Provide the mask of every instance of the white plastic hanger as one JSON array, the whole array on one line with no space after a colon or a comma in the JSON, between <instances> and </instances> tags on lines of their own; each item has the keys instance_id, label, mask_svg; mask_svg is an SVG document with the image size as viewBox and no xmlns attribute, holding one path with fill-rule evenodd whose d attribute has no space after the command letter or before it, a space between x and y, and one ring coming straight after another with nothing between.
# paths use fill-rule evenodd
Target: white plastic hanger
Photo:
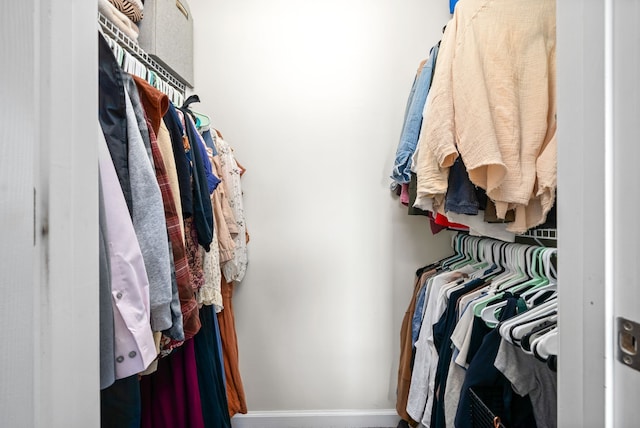
<instances>
[{"instance_id":1,"label":"white plastic hanger","mask_svg":"<svg viewBox=\"0 0 640 428\"><path fill-rule=\"evenodd\" d=\"M534 340L532 344L532 348L534 352L544 359L548 359L552 355L558 355L558 340L559 332L557 326L542 336Z\"/></svg>"},{"instance_id":2,"label":"white plastic hanger","mask_svg":"<svg viewBox=\"0 0 640 428\"><path fill-rule=\"evenodd\" d=\"M532 321L519 324L512 328L510 330L509 336L513 339L517 340L521 340L525 335L532 331L535 327L540 325L546 322L557 322L558 316L556 310L552 310L549 315L549 316Z\"/></svg>"},{"instance_id":3,"label":"white plastic hanger","mask_svg":"<svg viewBox=\"0 0 640 428\"><path fill-rule=\"evenodd\" d=\"M527 321L544 315L545 313L550 314L557 309L557 298L552 298L546 302L533 308L528 311L515 316L505 321L500 325L499 330L500 334L503 338L511 343L513 343L509 334L510 329L518 324L521 324Z\"/></svg>"}]
</instances>

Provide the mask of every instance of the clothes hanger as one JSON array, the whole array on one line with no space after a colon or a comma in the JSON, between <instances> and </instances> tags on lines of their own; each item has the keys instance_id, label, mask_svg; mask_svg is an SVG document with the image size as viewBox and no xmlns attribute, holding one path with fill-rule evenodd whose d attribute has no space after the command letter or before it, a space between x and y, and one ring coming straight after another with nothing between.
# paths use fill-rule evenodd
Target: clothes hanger
<instances>
[{"instance_id":1,"label":"clothes hanger","mask_svg":"<svg viewBox=\"0 0 640 428\"><path fill-rule=\"evenodd\" d=\"M524 255L522 259L518 259L526 269L520 270L520 274L524 273L526 275L520 278L515 277L498 287L500 292L507 291L516 294L520 293L524 290L528 290L545 285L548 281L540 272L539 266L540 256L545 248L530 246L521 247L520 255ZM489 302L482 310L480 315L489 327L496 327L498 320L498 310L505 305L502 303L492 304ZM501 296L499 292L496 292L496 296ZM521 252L524 248L524 253Z\"/></svg>"},{"instance_id":2,"label":"clothes hanger","mask_svg":"<svg viewBox=\"0 0 640 428\"><path fill-rule=\"evenodd\" d=\"M502 336L511 342L510 329L515 328L515 326L520 325L535 319L541 319L546 316L550 315L553 311L557 310L557 297L553 297L541 304L517 315L501 323L499 328L501 336Z\"/></svg>"},{"instance_id":3,"label":"clothes hanger","mask_svg":"<svg viewBox=\"0 0 640 428\"><path fill-rule=\"evenodd\" d=\"M529 287L540 284L545 280L543 278L535 277L527 279L525 274L524 281L516 277L510 281L513 283L511 285L507 284L502 286L499 291L495 294L494 298L489 300L480 311L480 316L488 327L494 328L499 324L501 309L508 303L504 298L507 292L516 295L523 290L527 290ZM535 251L536 249L532 247L524 249L526 251Z\"/></svg>"},{"instance_id":4,"label":"clothes hanger","mask_svg":"<svg viewBox=\"0 0 640 428\"><path fill-rule=\"evenodd\" d=\"M471 254L471 249L474 238L467 235L463 242L462 252L463 258L450 264L451 270L455 270L460 268L472 262L473 258Z\"/></svg>"},{"instance_id":5,"label":"clothes hanger","mask_svg":"<svg viewBox=\"0 0 640 428\"><path fill-rule=\"evenodd\" d=\"M525 262L527 268L526 272L529 278L523 282L511 284L507 289L515 293L523 293L543 286L549 283L548 278L542 273L542 263L541 256L545 248L531 246L527 251L528 256Z\"/></svg>"},{"instance_id":6,"label":"clothes hanger","mask_svg":"<svg viewBox=\"0 0 640 428\"><path fill-rule=\"evenodd\" d=\"M521 322L517 322L511 326L508 330L508 334L510 341L515 344L519 343L523 335L528 331L545 322L551 315L555 315L558 311L552 312L550 313L544 313L538 316Z\"/></svg>"},{"instance_id":7,"label":"clothes hanger","mask_svg":"<svg viewBox=\"0 0 640 428\"><path fill-rule=\"evenodd\" d=\"M487 259L487 255L493 253L493 245L496 241L484 238L475 237L471 237L468 242L469 244L468 248L473 260L465 266L471 266L475 271L469 274L467 279L457 281L457 283L452 285L444 291L449 299L452 293L464 287L470 280L480 279L488 282L493 274L495 266L492 261ZM472 292L485 293L489 286L489 282L486 286Z\"/></svg>"},{"instance_id":8,"label":"clothes hanger","mask_svg":"<svg viewBox=\"0 0 640 428\"><path fill-rule=\"evenodd\" d=\"M542 248L542 250L538 258L539 263L542 267L542 273L541 274L542 282L532 287L528 290L522 293L522 297L527 302L527 306L530 307L534 306L539 298L549 291L557 291L557 281L555 275L555 270L551 262L551 257L557 253L557 249Z\"/></svg>"},{"instance_id":9,"label":"clothes hanger","mask_svg":"<svg viewBox=\"0 0 640 428\"><path fill-rule=\"evenodd\" d=\"M482 238L474 237L469 237L466 242L467 242L466 249L466 258L458 262L451 267L453 271L454 270L459 269L465 266L472 265L477 271L474 277L481 277L484 272L484 268L488 266L489 264L479 256L480 252L479 248Z\"/></svg>"},{"instance_id":10,"label":"clothes hanger","mask_svg":"<svg viewBox=\"0 0 640 428\"><path fill-rule=\"evenodd\" d=\"M474 315L482 318L488 323L497 324L498 320L496 314L490 315L492 309L484 311L491 303L498 302L493 306L493 310L498 310L506 305L506 301L504 301L504 292L498 290L500 284L510 280L518 275L517 269L514 263L515 257L512 253L523 247L519 244L507 244L501 247L501 253L503 258L501 261L504 267L504 271L493 278L486 297L478 299L473 304Z\"/></svg>"},{"instance_id":11,"label":"clothes hanger","mask_svg":"<svg viewBox=\"0 0 640 428\"><path fill-rule=\"evenodd\" d=\"M546 323L541 325L525 335L523 337L520 343L520 346L523 351L524 352L530 355L534 355L543 362L547 359L542 358L537 350L534 346L535 342L555 328L557 328L557 320L555 321L550 321Z\"/></svg>"},{"instance_id":12,"label":"clothes hanger","mask_svg":"<svg viewBox=\"0 0 640 428\"><path fill-rule=\"evenodd\" d=\"M496 326L499 322L499 318L500 309L507 305L507 301L504 297L506 288L501 290L500 284L496 286L496 280L494 279L492 286L496 292L495 297L484 303L482 308L478 307L480 311L479 315L485 322L489 326ZM515 276L511 275L504 277L503 281L507 283L514 278L517 279L521 273L517 258L522 248L520 247L510 247L510 251L508 253L508 262L511 270L515 272Z\"/></svg>"},{"instance_id":13,"label":"clothes hanger","mask_svg":"<svg viewBox=\"0 0 640 428\"><path fill-rule=\"evenodd\" d=\"M557 297L554 297L545 302L540 305L530 309L507 320L502 322L499 326L499 333L503 338L513 344L510 333L510 329L529 320L546 315L550 315L555 311L557 311Z\"/></svg>"},{"instance_id":14,"label":"clothes hanger","mask_svg":"<svg viewBox=\"0 0 640 428\"><path fill-rule=\"evenodd\" d=\"M504 268L502 272L493 278L492 285L492 290L495 292L501 284L507 281L513 277L517 274L513 262L513 257L512 255L516 248L518 244L506 244L500 247L500 253L499 259L500 265Z\"/></svg>"},{"instance_id":15,"label":"clothes hanger","mask_svg":"<svg viewBox=\"0 0 640 428\"><path fill-rule=\"evenodd\" d=\"M510 244L499 241L492 240L484 238L478 238L475 237L467 239L472 239L477 245L476 255L475 258L478 263L474 266L480 269L475 274L471 274L469 278L484 278L488 280L493 276L495 276L495 272L487 272L487 267L500 265L499 272L509 271L509 267L504 267L504 257L500 258L500 254L507 250ZM491 295L486 298L480 298L474 305L480 302L488 302L488 300L495 296ZM474 315L479 316L481 308L478 308L477 314L475 311L476 307L473 305ZM489 261L487 257L489 254L491 255ZM487 285L486 289L490 289L490 285ZM484 250L480 250L481 246ZM455 290L447 290L451 292Z\"/></svg>"},{"instance_id":16,"label":"clothes hanger","mask_svg":"<svg viewBox=\"0 0 640 428\"><path fill-rule=\"evenodd\" d=\"M553 310L548 316L542 317L537 321L527 324L517 325L512 329L510 331L510 336L515 342L519 342L521 347L526 351L531 352L531 344L534 338L541 336L541 331L545 332L548 331L550 326L552 327L557 326L557 318L558 320L557 310Z\"/></svg>"},{"instance_id":17,"label":"clothes hanger","mask_svg":"<svg viewBox=\"0 0 640 428\"><path fill-rule=\"evenodd\" d=\"M536 339L532 345L532 348L535 354L543 359L548 360L550 356L558 355L558 339L559 331L557 326L553 329L552 329L542 336Z\"/></svg>"},{"instance_id":18,"label":"clothes hanger","mask_svg":"<svg viewBox=\"0 0 640 428\"><path fill-rule=\"evenodd\" d=\"M508 290L512 287L522 283L531 278L528 274L527 263L527 259L526 255L529 250L533 251L533 247L520 244L515 244L510 254L511 260L510 260L513 271L513 274L507 279L495 285L497 291L504 291Z\"/></svg>"},{"instance_id":19,"label":"clothes hanger","mask_svg":"<svg viewBox=\"0 0 640 428\"><path fill-rule=\"evenodd\" d=\"M454 236L455 244L454 248L456 252L453 256L443 261L442 266L445 268L449 268L451 264L461 260L464 258L464 252L463 250L464 242L469 236L459 233Z\"/></svg>"}]
</instances>

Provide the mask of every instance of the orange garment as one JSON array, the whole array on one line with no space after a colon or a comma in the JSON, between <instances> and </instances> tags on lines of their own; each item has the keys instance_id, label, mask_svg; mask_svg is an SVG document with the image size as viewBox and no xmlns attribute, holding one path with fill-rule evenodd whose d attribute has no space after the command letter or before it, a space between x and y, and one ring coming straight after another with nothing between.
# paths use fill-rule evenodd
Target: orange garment
<instances>
[{"instance_id":1,"label":"orange garment","mask_svg":"<svg viewBox=\"0 0 640 428\"><path fill-rule=\"evenodd\" d=\"M247 408L244 390L239 370L239 358L234 316L232 302L233 288L235 284L227 282L223 274L222 279L222 293L224 309L217 314L219 323L223 352L223 356L227 390L227 396L230 418L238 413L247 414Z\"/></svg>"},{"instance_id":2,"label":"orange garment","mask_svg":"<svg viewBox=\"0 0 640 428\"><path fill-rule=\"evenodd\" d=\"M169 106L169 100L168 96L149 84L147 81L133 74L132 76L138 90L145 113L151 122L154 133L157 135L159 131L163 117L167 113Z\"/></svg>"},{"instance_id":3,"label":"orange garment","mask_svg":"<svg viewBox=\"0 0 640 428\"><path fill-rule=\"evenodd\" d=\"M401 348L398 371L397 399L396 404L396 410L399 416L413 427L419 424L409 416L406 410L411 381L412 369L412 319L415 311L417 298L420 290L425 283L427 278L435 273L435 270L430 270L417 277L415 282L413 295L403 319L400 336L401 344Z\"/></svg>"}]
</instances>

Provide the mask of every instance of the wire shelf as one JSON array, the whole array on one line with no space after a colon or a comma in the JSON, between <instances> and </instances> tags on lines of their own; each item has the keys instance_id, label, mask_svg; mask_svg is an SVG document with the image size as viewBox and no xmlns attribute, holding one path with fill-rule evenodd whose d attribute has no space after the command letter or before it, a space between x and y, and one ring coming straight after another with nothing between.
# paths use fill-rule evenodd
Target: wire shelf
<instances>
[{"instance_id":1,"label":"wire shelf","mask_svg":"<svg viewBox=\"0 0 640 428\"><path fill-rule=\"evenodd\" d=\"M535 238L540 239L557 240L557 229L532 229L521 235L521 236Z\"/></svg>"},{"instance_id":2,"label":"wire shelf","mask_svg":"<svg viewBox=\"0 0 640 428\"><path fill-rule=\"evenodd\" d=\"M120 45L139 60L146 66L157 74L184 97L186 88L185 83L179 80L145 52L137 43L132 40L102 14L98 11L98 20L103 30L110 36Z\"/></svg>"}]
</instances>

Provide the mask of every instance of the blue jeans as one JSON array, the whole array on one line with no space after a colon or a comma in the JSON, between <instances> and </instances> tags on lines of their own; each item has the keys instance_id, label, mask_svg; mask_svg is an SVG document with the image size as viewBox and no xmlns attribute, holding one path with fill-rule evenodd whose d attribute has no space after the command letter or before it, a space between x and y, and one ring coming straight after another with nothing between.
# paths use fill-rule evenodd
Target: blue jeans
<instances>
[{"instance_id":1,"label":"blue jeans","mask_svg":"<svg viewBox=\"0 0 640 428\"><path fill-rule=\"evenodd\" d=\"M423 113L431 83L439 49L439 44L436 44L431 50L429 58L424 65L420 73L416 78L409 97L408 108L405 113L405 119L401 135L396 154L396 159L391 178L398 183L408 183L410 179L411 158L417 147L419 137L423 119Z\"/></svg>"}]
</instances>

